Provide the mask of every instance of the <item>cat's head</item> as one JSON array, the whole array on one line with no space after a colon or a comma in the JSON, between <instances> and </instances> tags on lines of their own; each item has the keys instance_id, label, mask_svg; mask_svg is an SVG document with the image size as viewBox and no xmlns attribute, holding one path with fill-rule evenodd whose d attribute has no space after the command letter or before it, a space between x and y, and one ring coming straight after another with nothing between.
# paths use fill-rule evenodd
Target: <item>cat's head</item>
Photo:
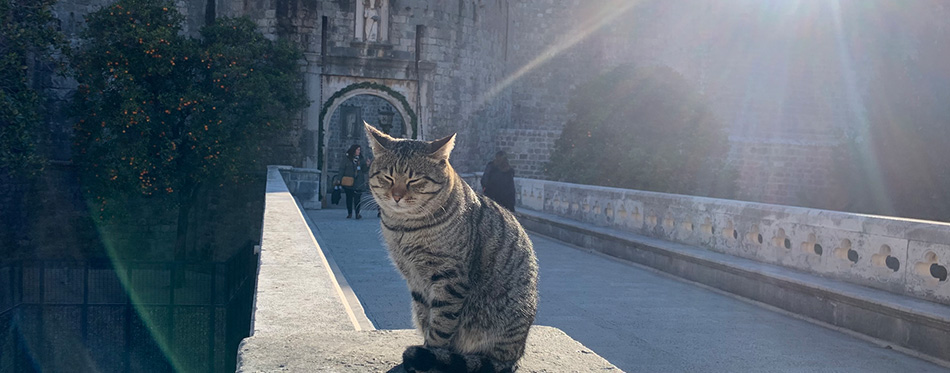
<instances>
[{"instance_id":1,"label":"cat's head","mask_svg":"<svg viewBox=\"0 0 950 373\"><path fill-rule=\"evenodd\" d=\"M455 173L447 160L454 146L455 134L432 142L393 138L363 122L375 158L370 166L369 175L369 183L370 189L380 208L395 214L417 215L442 206L438 202L452 186Z\"/></svg>"}]
</instances>

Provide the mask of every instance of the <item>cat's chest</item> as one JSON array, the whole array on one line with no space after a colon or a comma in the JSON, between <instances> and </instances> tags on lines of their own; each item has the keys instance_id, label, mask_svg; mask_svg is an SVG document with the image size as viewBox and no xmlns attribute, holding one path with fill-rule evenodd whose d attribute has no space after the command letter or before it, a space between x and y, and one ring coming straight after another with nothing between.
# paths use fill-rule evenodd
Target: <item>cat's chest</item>
<instances>
[{"instance_id":1,"label":"cat's chest","mask_svg":"<svg viewBox=\"0 0 950 373\"><path fill-rule=\"evenodd\" d=\"M458 250L459 246L451 241L450 237L444 237L417 234L413 235L391 232L386 234L387 248L394 263L410 283L422 283L436 273L448 267L457 267L464 257L464 253Z\"/></svg>"},{"instance_id":2,"label":"cat's chest","mask_svg":"<svg viewBox=\"0 0 950 373\"><path fill-rule=\"evenodd\" d=\"M426 253L433 254L441 250L441 248L447 245L449 240L435 236L422 234L408 234L396 232L389 234L384 234L387 242L387 247L393 259L402 262L408 261L413 262L426 260L429 255L425 255Z\"/></svg>"},{"instance_id":3,"label":"cat's chest","mask_svg":"<svg viewBox=\"0 0 950 373\"><path fill-rule=\"evenodd\" d=\"M382 230L383 236L390 250L396 249L394 254L402 254L404 250L397 250L406 247L416 247L420 246L436 248L457 244L459 239L458 234L459 229L450 229L455 227L444 226L432 227L416 230L394 229L387 228L384 224Z\"/></svg>"}]
</instances>

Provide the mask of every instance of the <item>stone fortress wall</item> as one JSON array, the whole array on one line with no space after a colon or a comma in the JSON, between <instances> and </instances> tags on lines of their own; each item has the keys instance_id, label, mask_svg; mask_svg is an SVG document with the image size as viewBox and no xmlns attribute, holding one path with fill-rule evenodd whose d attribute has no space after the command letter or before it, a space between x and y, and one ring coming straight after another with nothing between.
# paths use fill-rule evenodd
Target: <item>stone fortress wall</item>
<instances>
[{"instance_id":1,"label":"stone fortress wall","mask_svg":"<svg viewBox=\"0 0 950 373\"><path fill-rule=\"evenodd\" d=\"M488 98L483 94L503 78L505 69L506 25L507 1L379 1L379 13L388 13L388 19L381 20L374 40L369 40L363 28L357 28L367 20L359 12L364 7L361 1L261 1L224 3L220 15L247 15L255 19L264 32L279 37L287 37L299 43L308 52L308 71L314 71L311 82L330 76L342 79L381 81L407 81L418 86L426 105L420 108L420 138L432 139L459 132L456 155L456 167L466 169L483 162L480 149L491 147L494 131L510 117L510 102L507 91ZM318 123L312 111L305 119L301 136L312 139L296 139L300 145L317 142ZM327 98L311 94L310 99L318 106ZM416 60L424 62L423 69L416 66ZM310 91L321 92L322 86Z\"/></svg>"},{"instance_id":2,"label":"stone fortress wall","mask_svg":"<svg viewBox=\"0 0 950 373\"><path fill-rule=\"evenodd\" d=\"M519 3L521 40L514 42L517 67L528 64L534 56L545 55L550 44L563 51L525 75L513 85L513 127L534 129L559 129L569 119L566 104L574 88L595 75L622 63L667 65L679 72L707 96L717 117L728 124L732 149L731 160L739 166L738 197L765 202L791 204L803 203L809 195L826 193L833 187L825 184L831 171L831 149L842 142L843 129L858 123L846 97L849 82L860 87L869 72L859 69L867 66L845 65L836 49L833 12L830 5L802 4L798 8L744 0L718 1L662 1L626 2L604 0L538 2L537 6ZM529 164L519 164L519 169L542 169ZM572 46L570 42L582 35L588 35ZM802 20L808 20L808 30L802 30ZM536 172L522 173L526 177L536 177ZM845 82L845 76L852 76L857 81Z\"/></svg>"},{"instance_id":3,"label":"stone fortress wall","mask_svg":"<svg viewBox=\"0 0 950 373\"><path fill-rule=\"evenodd\" d=\"M872 53L851 53L864 50L861 36L872 31L861 19L875 6L883 10L890 0L875 0L872 6L853 0L831 3L770 4L752 0L702 1L536 0L468 0L448 1L392 0L313 0L178 0L178 7L187 18L185 32L195 33L210 16L251 16L269 37L295 40L306 52L306 88L313 103L287 138L288 164L320 169L321 108L331 95L356 82L368 81L388 86L403 94L418 117L418 138L431 139L459 132L453 163L461 172L480 171L498 149L508 151L520 177L541 178L555 138L569 118L567 103L575 87L621 63L668 65L682 74L709 98L718 117L729 124L733 161L739 166L738 197L767 203L802 204L813 196L830 194L833 150L865 123L862 100L874 73ZM77 30L83 14L106 4L105 0L61 0L57 5L57 15L70 32ZM912 57L914 49L924 47L922 39L887 46L890 51ZM366 32L367 14L380 16L371 41ZM933 2L931 16L950 13L946 6ZM520 137L521 130L545 132L537 136ZM335 127L324 129L331 138Z\"/></svg>"}]
</instances>

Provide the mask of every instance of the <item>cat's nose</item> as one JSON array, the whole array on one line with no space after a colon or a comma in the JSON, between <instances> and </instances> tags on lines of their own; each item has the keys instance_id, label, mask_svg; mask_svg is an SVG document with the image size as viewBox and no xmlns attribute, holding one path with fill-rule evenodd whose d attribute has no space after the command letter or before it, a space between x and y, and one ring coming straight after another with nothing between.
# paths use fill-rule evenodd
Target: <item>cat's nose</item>
<instances>
[{"instance_id":1,"label":"cat's nose","mask_svg":"<svg viewBox=\"0 0 950 373\"><path fill-rule=\"evenodd\" d=\"M402 199L404 198L408 191L405 185L395 185L391 190L391 194L395 202L397 203Z\"/></svg>"}]
</instances>

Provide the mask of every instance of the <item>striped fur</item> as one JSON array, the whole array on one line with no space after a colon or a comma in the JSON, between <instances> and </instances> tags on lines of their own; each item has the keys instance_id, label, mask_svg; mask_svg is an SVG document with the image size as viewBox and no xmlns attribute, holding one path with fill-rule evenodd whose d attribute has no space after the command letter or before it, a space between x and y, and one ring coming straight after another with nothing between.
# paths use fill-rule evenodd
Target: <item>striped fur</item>
<instances>
[{"instance_id":1,"label":"striped fur","mask_svg":"<svg viewBox=\"0 0 950 373\"><path fill-rule=\"evenodd\" d=\"M531 242L519 223L509 211L484 196L476 194L457 174L447 161L454 144L454 136L431 142L395 139L365 125L375 159L370 168L370 190L381 210L381 230L392 260L407 282L410 291L413 319L424 338L424 345L408 347L403 355L404 367L411 372L512 372L523 354L529 328L534 319L537 305L537 265Z\"/></svg>"}]
</instances>

